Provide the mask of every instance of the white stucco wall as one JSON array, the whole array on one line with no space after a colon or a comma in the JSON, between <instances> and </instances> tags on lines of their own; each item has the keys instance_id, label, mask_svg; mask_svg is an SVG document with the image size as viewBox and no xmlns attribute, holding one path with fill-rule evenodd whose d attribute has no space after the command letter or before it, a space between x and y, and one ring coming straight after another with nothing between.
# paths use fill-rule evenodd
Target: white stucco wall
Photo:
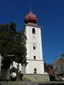
<instances>
[{"instance_id":1,"label":"white stucco wall","mask_svg":"<svg viewBox=\"0 0 64 85\"><path fill-rule=\"evenodd\" d=\"M18 72L22 72L22 67L21 63L18 63L14 61L13 62L10 66L10 69L14 67L14 68L18 69Z\"/></svg>"},{"instance_id":2,"label":"white stucco wall","mask_svg":"<svg viewBox=\"0 0 64 85\"><path fill-rule=\"evenodd\" d=\"M27 66L26 67L26 73L32 74L31 73L33 74L34 70L34 68L37 68L37 73L39 74L43 74L44 72L44 66L43 57L42 48L41 35L41 28L37 27L35 27L27 25L25 28L25 31L27 39L26 43L27 53L27 57L26 55L27 59L28 63L29 62ZM35 34L32 34L32 30L34 27L35 31ZM35 44L36 48L34 51L33 46ZM33 56L36 56L36 60L35 61Z\"/></svg>"},{"instance_id":3,"label":"white stucco wall","mask_svg":"<svg viewBox=\"0 0 64 85\"><path fill-rule=\"evenodd\" d=\"M37 70L37 74L43 74L44 72L43 61L28 61L28 65L26 67L26 74L33 74L34 72L34 68L38 69Z\"/></svg>"},{"instance_id":4,"label":"white stucco wall","mask_svg":"<svg viewBox=\"0 0 64 85\"><path fill-rule=\"evenodd\" d=\"M17 69L17 64L14 60L10 66L10 69L14 67Z\"/></svg>"},{"instance_id":5,"label":"white stucco wall","mask_svg":"<svg viewBox=\"0 0 64 85\"><path fill-rule=\"evenodd\" d=\"M26 34L27 38L26 45L28 56L27 54L27 59L33 59L33 57L32 57L28 57L32 55L33 56L35 53L37 57L38 55L37 59L39 60L43 60L42 52L42 48L41 35L41 29L36 27L34 27L26 26ZM36 32L36 34L34 34L36 35L32 34L32 28L35 28ZM36 44L36 50L33 50L33 44ZM35 37L36 38L33 37L34 35Z\"/></svg>"}]
</instances>

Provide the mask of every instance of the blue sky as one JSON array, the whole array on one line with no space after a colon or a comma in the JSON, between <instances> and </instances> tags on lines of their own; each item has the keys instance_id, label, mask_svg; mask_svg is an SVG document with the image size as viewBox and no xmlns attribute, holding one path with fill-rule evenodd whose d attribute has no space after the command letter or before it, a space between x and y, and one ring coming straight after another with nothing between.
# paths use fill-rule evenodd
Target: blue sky
<instances>
[{"instance_id":1,"label":"blue sky","mask_svg":"<svg viewBox=\"0 0 64 85\"><path fill-rule=\"evenodd\" d=\"M11 21L16 22L17 26L17 30L21 30L23 28L24 24L24 19L25 15L29 12L30 6L31 3L32 10L35 15L36 13L36 15L38 19L38 25L42 27L42 38L43 50L44 60L45 62L50 64L54 62L58 57L60 57L61 54L64 53L64 0L0 0L0 24L10 23Z\"/></svg>"}]
</instances>

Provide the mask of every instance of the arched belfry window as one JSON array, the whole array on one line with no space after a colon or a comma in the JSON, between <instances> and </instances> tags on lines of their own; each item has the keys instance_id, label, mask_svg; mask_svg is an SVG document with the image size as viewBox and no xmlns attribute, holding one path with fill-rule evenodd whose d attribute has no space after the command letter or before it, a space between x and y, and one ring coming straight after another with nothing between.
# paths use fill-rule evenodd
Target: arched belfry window
<instances>
[{"instance_id":1,"label":"arched belfry window","mask_svg":"<svg viewBox=\"0 0 64 85\"><path fill-rule=\"evenodd\" d=\"M32 34L35 34L35 29L33 27L32 32Z\"/></svg>"},{"instance_id":2,"label":"arched belfry window","mask_svg":"<svg viewBox=\"0 0 64 85\"><path fill-rule=\"evenodd\" d=\"M35 67L34 69L34 74L38 73L37 72L37 69Z\"/></svg>"}]
</instances>

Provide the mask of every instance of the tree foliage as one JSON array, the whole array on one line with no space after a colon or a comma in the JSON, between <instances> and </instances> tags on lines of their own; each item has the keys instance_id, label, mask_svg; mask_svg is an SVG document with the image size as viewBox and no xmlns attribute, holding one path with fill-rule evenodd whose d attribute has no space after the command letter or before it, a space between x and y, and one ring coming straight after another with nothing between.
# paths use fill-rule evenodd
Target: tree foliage
<instances>
[{"instance_id":1,"label":"tree foliage","mask_svg":"<svg viewBox=\"0 0 64 85\"><path fill-rule=\"evenodd\" d=\"M26 59L26 46L25 48L26 40L26 36L25 36L23 31L19 32L16 31L16 24L13 22L9 23L11 24L1 24L0 27L0 54L2 55L3 61L3 65L5 65L6 63L5 62L6 60L8 63L7 64L9 64L7 68L8 68L10 64L13 60L13 59L17 62L23 64L21 65L26 65L27 64ZM14 55L14 58L10 56L7 55ZM10 61L11 62L8 62L7 59ZM5 66L4 66L5 68L7 67Z\"/></svg>"},{"instance_id":2,"label":"tree foliage","mask_svg":"<svg viewBox=\"0 0 64 85\"><path fill-rule=\"evenodd\" d=\"M49 68L52 68L53 70L53 66L50 64L44 63L44 68L45 72L49 72Z\"/></svg>"}]
</instances>

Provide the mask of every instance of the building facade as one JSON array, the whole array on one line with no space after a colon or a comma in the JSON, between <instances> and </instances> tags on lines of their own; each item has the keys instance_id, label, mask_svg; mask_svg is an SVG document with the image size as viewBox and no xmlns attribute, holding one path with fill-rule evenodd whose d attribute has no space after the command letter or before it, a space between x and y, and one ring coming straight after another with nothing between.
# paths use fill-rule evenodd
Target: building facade
<instances>
[{"instance_id":1,"label":"building facade","mask_svg":"<svg viewBox=\"0 0 64 85\"><path fill-rule=\"evenodd\" d=\"M59 58L53 63L53 67L55 75L56 81L57 79L60 80L62 78L64 78L64 55L62 54L60 58Z\"/></svg>"}]
</instances>

